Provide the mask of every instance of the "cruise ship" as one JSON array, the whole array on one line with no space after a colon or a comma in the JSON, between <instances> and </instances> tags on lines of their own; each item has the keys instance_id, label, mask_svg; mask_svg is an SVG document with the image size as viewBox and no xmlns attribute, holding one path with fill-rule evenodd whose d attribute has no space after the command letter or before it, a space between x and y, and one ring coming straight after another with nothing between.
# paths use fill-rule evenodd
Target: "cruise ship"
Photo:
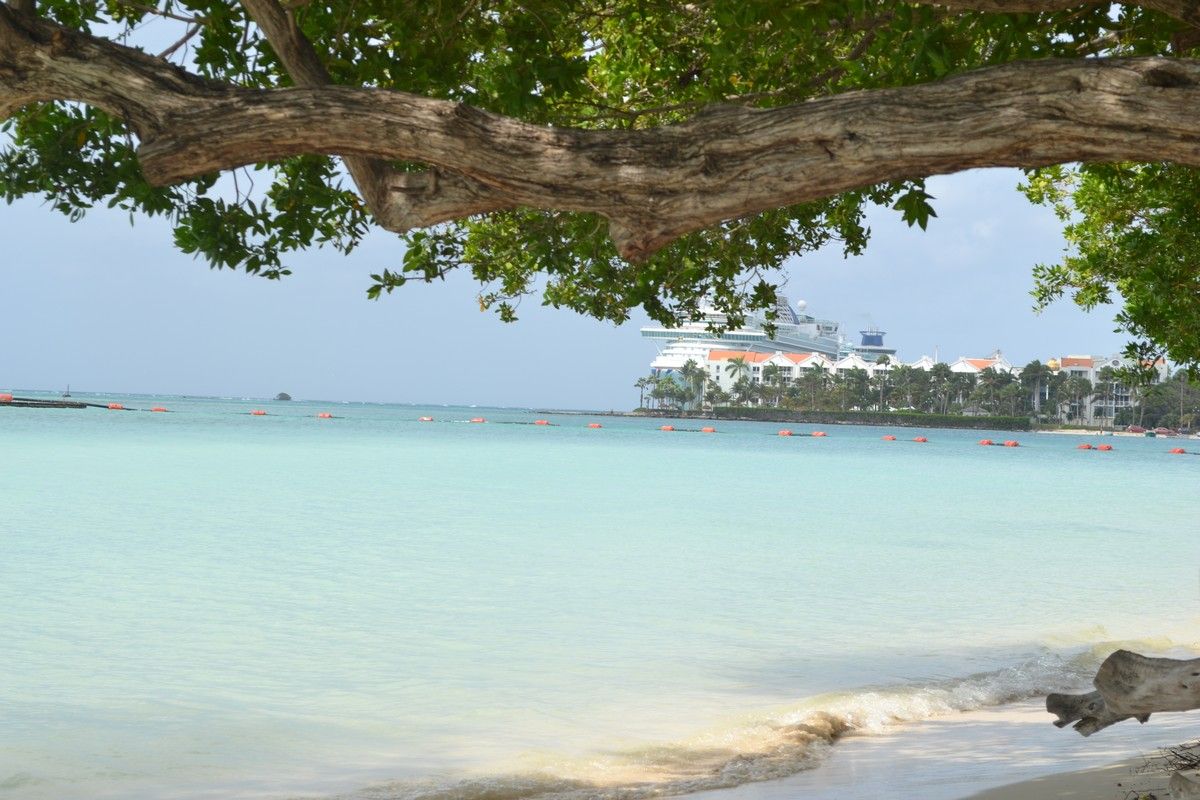
<instances>
[{"instance_id":1,"label":"cruise ship","mask_svg":"<svg viewBox=\"0 0 1200 800\"><path fill-rule=\"evenodd\" d=\"M641 336L654 341L659 348L659 354L650 365L653 374L667 373L681 369L690 358L700 364L706 363L710 350L728 349L768 353L820 353L833 361L856 350L841 333L839 322L819 319L806 314L806 303L800 300L794 309L786 297L779 295L776 309L778 313L773 337L768 335L764 327L766 320L762 315L748 315L744 326L717 334L707 329L709 325L722 326L726 321L725 315L713 308L702 309L702 319L685 322L676 327L647 326L641 329Z\"/></svg>"}]
</instances>

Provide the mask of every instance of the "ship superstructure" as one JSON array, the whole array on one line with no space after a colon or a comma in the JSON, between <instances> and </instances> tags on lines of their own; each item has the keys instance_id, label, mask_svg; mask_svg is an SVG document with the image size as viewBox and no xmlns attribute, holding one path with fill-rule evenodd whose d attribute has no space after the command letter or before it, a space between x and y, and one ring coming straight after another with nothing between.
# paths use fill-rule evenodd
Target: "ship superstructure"
<instances>
[{"instance_id":1,"label":"ship superstructure","mask_svg":"<svg viewBox=\"0 0 1200 800\"><path fill-rule=\"evenodd\" d=\"M714 308L703 308L701 320L683 322L677 327L648 326L641 329L642 336L655 341L659 348L659 353L650 366L655 375L679 370L690 359L700 364L706 363L711 350L738 350L766 353L819 353L831 359L836 359L854 350L841 333L839 322L816 318L806 313L806 302L800 301L794 309L786 297L779 296L774 334L769 336L765 330L766 320L763 315L748 315L745 325L718 334L708 329L710 325L720 327L726 323L726 316Z\"/></svg>"}]
</instances>

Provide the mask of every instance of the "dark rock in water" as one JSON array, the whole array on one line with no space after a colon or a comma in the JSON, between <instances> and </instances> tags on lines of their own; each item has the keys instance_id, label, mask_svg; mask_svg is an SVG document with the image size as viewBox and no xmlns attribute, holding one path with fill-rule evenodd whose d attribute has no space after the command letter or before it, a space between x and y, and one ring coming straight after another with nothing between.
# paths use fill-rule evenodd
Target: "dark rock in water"
<instances>
[{"instance_id":1,"label":"dark rock in water","mask_svg":"<svg viewBox=\"0 0 1200 800\"><path fill-rule=\"evenodd\" d=\"M276 396L275 400L280 401L288 401L292 400L291 396L287 393L281 392Z\"/></svg>"}]
</instances>

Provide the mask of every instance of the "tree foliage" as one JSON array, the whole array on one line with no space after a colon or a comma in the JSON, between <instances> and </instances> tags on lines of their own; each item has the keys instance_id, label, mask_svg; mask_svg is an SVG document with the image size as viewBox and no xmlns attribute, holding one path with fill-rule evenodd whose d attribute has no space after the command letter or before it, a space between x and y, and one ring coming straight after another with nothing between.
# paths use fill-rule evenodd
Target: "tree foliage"
<instances>
[{"instance_id":1,"label":"tree foliage","mask_svg":"<svg viewBox=\"0 0 1200 800\"><path fill-rule=\"evenodd\" d=\"M1194 369L1200 365L1200 236L1200 173L1190 167L1161 164L1109 164L1046 168L1033 175L1023 188L1032 201L1052 206L1063 223L1067 249L1060 263L1035 266L1035 300L1040 308L1068 293L1085 310L1116 302L1124 302L1116 318L1119 328L1134 337L1126 354L1149 369L1157 358L1165 355Z\"/></svg>"},{"instance_id":2,"label":"tree foliage","mask_svg":"<svg viewBox=\"0 0 1200 800\"><path fill-rule=\"evenodd\" d=\"M1189 21L1133 5L1047 3L1045 12L1005 13L966 10L972 3L887 3L876 0L586 0L484 0L466 3L355 2L291 3L287 11L335 84L393 89L466 104L531 123L559 128L641 130L701 117L730 104L766 109L851 91L927 83L980 67L1037 59L1189 54L1197 39ZM891 209L909 224L924 228L937 213L920 174L810 202L776 208L685 235L636 266L621 258L598 214L519 208L477 215L407 233L393 263L379 265L368 293L375 298L412 280L433 281L456 269L468 269L481 285L480 304L512 320L519 299L539 290L544 303L619 323L639 306L660 323L695 314L709 300L735 324L751 309L772 314L781 268L789 260L835 243L847 254L861 253L870 237L864 214L873 205ZM289 254L315 245L351 252L371 227L372 215L336 157L302 155L220 177L211 175L167 187L151 186L138 168L135 134L123 120L79 103L51 102L24 106L3 123L8 139L0 155L0 193L6 200L39 195L74 221L98 204L170 220L178 247L218 268L239 268L271 278L286 275ZM1074 250L1061 264L1038 270L1040 302L1069 291L1087 307L1121 294L1128 304L1121 323L1182 362L1200 359L1193 255L1197 179L1188 168L1155 164L1051 169L1032 175L1029 195L1060 209ZM37 13L70 28L144 47L209 79L240 87L268 89L297 83L244 6L222 0L40 0ZM421 164L395 164L402 171L422 171Z\"/></svg>"}]
</instances>

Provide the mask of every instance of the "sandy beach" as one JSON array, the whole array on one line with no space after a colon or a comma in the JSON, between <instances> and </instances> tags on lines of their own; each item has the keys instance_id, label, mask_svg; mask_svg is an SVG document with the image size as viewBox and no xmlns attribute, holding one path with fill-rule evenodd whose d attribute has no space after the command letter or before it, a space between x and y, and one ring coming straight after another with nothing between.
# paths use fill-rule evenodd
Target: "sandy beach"
<instances>
[{"instance_id":1,"label":"sandy beach","mask_svg":"<svg viewBox=\"0 0 1200 800\"><path fill-rule=\"evenodd\" d=\"M703 793L705 800L859 800L886 797L910 797L933 800L1124 800L1149 792L1164 800L1169 775L1150 764L1161 747L1175 746L1195 735L1196 719L1185 714L1156 715L1148 725L1120 724L1089 738L1053 726L1039 699L1016 704L947 716L903 727L882 736L851 737L838 744L821 767L778 781L745 785L731 790Z\"/></svg>"},{"instance_id":2,"label":"sandy beach","mask_svg":"<svg viewBox=\"0 0 1200 800\"><path fill-rule=\"evenodd\" d=\"M1087 800L1104 800L1121 798L1150 796L1160 798L1169 797L1167 786L1169 774L1154 767L1155 763L1138 757L1095 768L1048 775L987 790L970 796L967 800Z\"/></svg>"}]
</instances>

